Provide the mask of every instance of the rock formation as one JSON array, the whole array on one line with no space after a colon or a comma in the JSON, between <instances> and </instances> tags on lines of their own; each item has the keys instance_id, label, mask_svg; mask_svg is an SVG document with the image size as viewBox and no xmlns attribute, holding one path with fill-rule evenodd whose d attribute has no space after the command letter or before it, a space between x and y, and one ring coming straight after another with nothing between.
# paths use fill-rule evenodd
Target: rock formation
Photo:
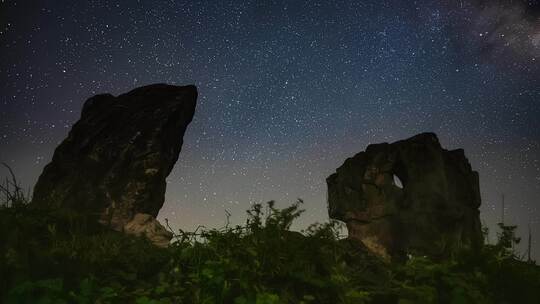
<instances>
[{"instance_id":1,"label":"rock formation","mask_svg":"<svg viewBox=\"0 0 540 304\"><path fill-rule=\"evenodd\" d=\"M80 213L89 214L102 224L110 227L115 230L136 234L144 234L159 245L166 245L172 236L155 219L164 202L166 179L178 158L183 141L183 135L194 114L196 103L197 91L195 86L176 86L161 84L156 84L138 88L116 97L109 94L97 95L87 100L83 107L80 120L73 126L68 136L56 149L52 160L44 169L35 187L32 205L54 209L66 209Z\"/></svg>"},{"instance_id":2,"label":"rock formation","mask_svg":"<svg viewBox=\"0 0 540 304\"><path fill-rule=\"evenodd\" d=\"M361 152L350 158L327 179L329 216L346 223L350 238L359 240L375 253L386 259L402 258L407 254L422 254L442 259L461 247L473 248L482 244L482 237L479 216L480 197L478 172L473 171L462 149L449 151L442 148L435 133L423 133L408 139L389 144L385 143L369 145L365 152Z\"/></svg>"}]
</instances>

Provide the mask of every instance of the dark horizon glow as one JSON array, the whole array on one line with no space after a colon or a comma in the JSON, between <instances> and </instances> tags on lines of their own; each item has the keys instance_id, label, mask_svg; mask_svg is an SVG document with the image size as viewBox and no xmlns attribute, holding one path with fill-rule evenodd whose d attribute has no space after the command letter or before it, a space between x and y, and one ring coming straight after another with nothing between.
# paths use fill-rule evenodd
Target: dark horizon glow
<instances>
[{"instance_id":1,"label":"dark horizon glow","mask_svg":"<svg viewBox=\"0 0 540 304\"><path fill-rule=\"evenodd\" d=\"M0 2L0 92L0 159L13 167L25 186L32 186L57 145L65 138L72 124L78 119L83 102L92 95L108 92L117 95L150 83L196 84L200 93L195 118L187 130L179 160L168 181L167 197L159 219L168 218L173 227L190 230L199 225L219 227L225 224L225 209L232 213L232 223L241 223L250 203L276 200L281 207L303 198L306 211L297 224L298 229L316 221L327 221L325 180L345 159L365 149L369 143L392 142L426 131L437 133L445 149L463 148L474 169L480 172L482 199L481 216L495 239L495 225L501 218L501 194L506 196L505 222L518 225L525 246L527 226L532 225L534 258L540 259L540 29L539 1L426 1L285 1L133 1L113 3L109 1L7 1Z\"/></svg>"}]
</instances>

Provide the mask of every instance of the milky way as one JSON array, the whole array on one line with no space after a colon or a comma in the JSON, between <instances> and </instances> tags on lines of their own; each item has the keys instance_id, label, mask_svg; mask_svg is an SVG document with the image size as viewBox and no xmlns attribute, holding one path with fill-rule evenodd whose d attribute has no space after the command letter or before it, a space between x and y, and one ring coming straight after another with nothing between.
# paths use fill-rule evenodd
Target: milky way
<instances>
[{"instance_id":1,"label":"milky way","mask_svg":"<svg viewBox=\"0 0 540 304\"><path fill-rule=\"evenodd\" d=\"M56 147L79 116L84 99L104 91L119 94L141 85L159 82L198 85L199 93L197 112L186 134L180 158L168 181L167 198L159 219L168 218L174 227L191 230L199 224L216 228L225 224L225 209L233 214L231 221L240 224L250 203L276 200L281 207L303 198L306 212L296 227L301 228L312 222L327 220L325 178L348 158L372 143L398 140L425 131L436 132L445 148L464 148L473 167L480 172L483 203L481 210L484 223L493 229L501 217L500 196L506 194L505 222L519 225L522 236L531 223L534 255L540 259L540 29L538 1L208 1L54 1L5 1L0 2L0 160L12 166L25 186L32 186Z\"/></svg>"}]
</instances>

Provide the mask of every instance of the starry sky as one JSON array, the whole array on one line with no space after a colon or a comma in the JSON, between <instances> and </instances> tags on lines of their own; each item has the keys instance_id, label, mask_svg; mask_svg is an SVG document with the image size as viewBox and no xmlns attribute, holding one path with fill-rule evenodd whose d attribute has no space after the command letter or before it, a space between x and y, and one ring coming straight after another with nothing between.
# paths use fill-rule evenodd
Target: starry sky
<instances>
[{"instance_id":1,"label":"starry sky","mask_svg":"<svg viewBox=\"0 0 540 304\"><path fill-rule=\"evenodd\" d=\"M444 148L463 148L474 169L480 172L482 198L481 217L496 239L494 226L501 218L501 194L506 196L505 222L519 225L519 234L525 237L529 223L533 232L533 255L540 260L540 1L491 1L469 0L413 1L391 0L341 1L260 0L242 1L28 1L0 0L0 160L12 166L24 186L31 187L79 115L84 100L97 93L119 94L150 83L196 84L199 91L197 112L186 133L180 158L168 180L166 201L158 219L168 218L174 228L193 229L197 226L222 227L225 223L227 209L234 224L245 221L245 210L254 202L277 201L278 206L285 206L302 197L306 211L295 227L300 229L313 222L327 220L325 180L345 159L365 149L368 144L399 140L424 131L437 132Z\"/></svg>"}]
</instances>

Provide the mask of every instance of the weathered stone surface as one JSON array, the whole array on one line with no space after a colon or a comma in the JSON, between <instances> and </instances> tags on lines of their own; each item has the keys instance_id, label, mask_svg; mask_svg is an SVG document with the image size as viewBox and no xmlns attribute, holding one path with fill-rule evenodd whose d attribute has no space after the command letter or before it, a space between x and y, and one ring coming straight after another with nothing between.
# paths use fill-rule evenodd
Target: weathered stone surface
<instances>
[{"instance_id":1,"label":"weathered stone surface","mask_svg":"<svg viewBox=\"0 0 540 304\"><path fill-rule=\"evenodd\" d=\"M173 237L173 233L169 231L162 225L157 221L155 217L149 214L137 213L130 222L127 223L124 227L124 233L139 236L145 236L153 243L157 246L162 247L167 247L172 237Z\"/></svg>"},{"instance_id":2,"label":"weathered stone surface","mask_svg":"<svg viewBox=\"0 0 540 304\"><path fill-rule=\"evenodd\" d=\"M118 231L123 231L125 225L133 220L136 214L141 213L156 217L164 202L166 179L178 158L183 141L183 135L194 114L197 96L196 86L176 86L161 84L156 84L138 88L116 97L108 94L94 96L85 102L80 119L73 127L68 136L56 149L52 160L44 169L35 187L33 198L33 205L56 209L62 208L93 215L97 221Z\"/></svg>"},{"instance_id":3,"label":"weathered stone surface","mask_svg":"<svg viewBox=\"0 0 540 304\"><path fill-rule=\"evenodd\" d=\"M442 148L435 133L423 133L408 139L390 144L386 143L369 145L366 150L350 158L327 179L329 212L330 217L346 222L350 238L359 240L371 250L386 259L402 257L409 253L427 255L434 257L445 257L460 247L471 247L482 246L482 237L479 216L480 197L478 172L473 171L462 149L449 151Z\"/></svg>"}]
</instances>

